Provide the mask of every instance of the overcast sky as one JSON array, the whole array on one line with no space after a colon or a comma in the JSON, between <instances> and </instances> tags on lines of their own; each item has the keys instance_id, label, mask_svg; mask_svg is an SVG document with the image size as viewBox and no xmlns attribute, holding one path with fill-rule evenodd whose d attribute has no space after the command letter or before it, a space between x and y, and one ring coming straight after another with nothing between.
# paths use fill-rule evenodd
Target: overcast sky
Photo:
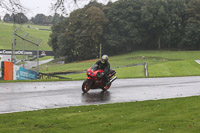
<instances>
[{"instance_id":1,"label":"overcast sky","mask_svg":"<svg viewBox=\"0 0 200 133\"><path fill-rule=\"evenodd\" d=\"M50 10L51 4L51 3L55 3L56 0L20 0L21 4L28 9L30 9L25 14L30 20L30 18L35 16L37 14L42 13L46 15L52 15L54 12ZM69 13L75 9L80 8L81 8L85 5L89 3L90 0L78 0L76 1L81 1L83 2L78 2L78 4L77 5L72 2L69 2L65 4L67 11L67 13ZM6 10L0 9L0 15L3 19L3 17L7 12ZM106 4L109 0L96 0L102 3ZM113 2L118 0L111 0Z\"/></svg>"}]
</instances>

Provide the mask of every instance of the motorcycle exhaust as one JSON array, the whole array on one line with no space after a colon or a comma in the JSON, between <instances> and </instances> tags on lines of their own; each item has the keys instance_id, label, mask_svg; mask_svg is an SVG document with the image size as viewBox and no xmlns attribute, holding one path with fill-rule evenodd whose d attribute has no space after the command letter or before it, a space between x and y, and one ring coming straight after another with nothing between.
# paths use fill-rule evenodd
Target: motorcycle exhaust
<instances>
[{"instance_id":1,"label":"motorcycle exhaust","mask_svg":"<svg viewBox=\"0 0 200 133\"><path fill-rule=\"evenodd\" d=\"M118 78L117 77L117 76L114 77L108 82L111 83Z\"/></svg>"},{"instance_id":2,"label":"motorcycle exhaust","mask_svg":"<svg viewBox=\"0 0 200 133\"><path fill-rule=\"evenodd\" d=\"M110 75L112 76L116 74L116 72L114 72Z\"/></svg>"},{"instance_id":3,"label":"motorcycle exhaust","mask_svg":"<svg viewBox=\"0 0 200 133\"><path fill-rule=\"evenodd\" d=\"M115 75L116 73L117 72L113 72L109 74L108 77L111 77Z\"/></svg>"}]
</instances>

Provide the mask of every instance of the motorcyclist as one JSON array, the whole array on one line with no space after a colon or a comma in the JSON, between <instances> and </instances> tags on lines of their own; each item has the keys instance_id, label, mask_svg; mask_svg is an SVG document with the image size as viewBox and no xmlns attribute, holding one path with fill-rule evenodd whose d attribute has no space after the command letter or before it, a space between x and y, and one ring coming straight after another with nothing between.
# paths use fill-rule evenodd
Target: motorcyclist
<instances>
[{"instance_id":1,"label":"motorcyclist","mask_svg":"<svg viewBox=\"0 0 200 133\"><path fill-rule=\"evenodd\" d=\"M110 71L110 63L108 61L108 55L103 55L100 61L99 59L96 63L98 65L98 69L101 69L105 71L103 72L101 77L105 83L105 86L107 82L108 84L108 78L107 77Z\"/></svg>"}]
</instances>

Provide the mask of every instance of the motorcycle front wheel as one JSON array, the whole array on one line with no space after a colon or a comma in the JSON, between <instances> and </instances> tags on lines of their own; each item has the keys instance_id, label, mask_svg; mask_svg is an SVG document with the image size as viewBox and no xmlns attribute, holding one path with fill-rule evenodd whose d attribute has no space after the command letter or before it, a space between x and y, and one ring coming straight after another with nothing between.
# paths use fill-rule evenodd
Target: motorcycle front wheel
<instances>
[{"instance_id":1,"label":"motorcycle front wheel","mask_svg":"<svg viewBox=\"0 0 200 133\"><path fill-rule=\"evenodd\" d=\"M85 94L86 93L90 90L89 86L89 82L86 78L86 81L85 79L82 85L82 90Z\"/></svg>"},{"instance_id":2,"label":"motorcycle front wheel","mask_svg":"<svg viewBox=\"0 0 200 133\"><path fill-rule=\"evenodd\" d=\"M102 88L103 91L106 91L110 88L111 84L110 82L109 84L103 87Z\"/></svg>"}]
</instances>

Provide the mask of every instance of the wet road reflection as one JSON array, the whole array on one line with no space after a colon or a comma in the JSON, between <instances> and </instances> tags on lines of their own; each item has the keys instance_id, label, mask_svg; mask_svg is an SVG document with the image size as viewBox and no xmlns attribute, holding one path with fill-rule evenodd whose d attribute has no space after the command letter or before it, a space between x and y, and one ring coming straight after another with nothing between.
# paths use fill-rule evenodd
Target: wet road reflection
<instances>
[{"instance_id":1,"label":"wet road reflection","mask_svg":"<svg viewBox=\"0 0 200 133\"><path fill-rule=\"evenodd\" d=\"M200 95L200 76L194 76L192 77L184 77L162 78L158 78L120 79L116 80L108 91L102 92L101 89L91 90L87 93L82 94L81 86L84 81L70 81L48 82L40 82L8 83L0 83L0 114L4 113L35 110L42 109L51 108L55 108L73 106L85 105L100 104L110 103L127 102L136 101L153 100L170 98L181 97L193 96Z\"/></svg>"},{"instance_id":2,"label":"wet road reflection","mask_svg":"<svg viewBox=\"0 0 200 133\"><path fill-rule=\"evenodd\" d=\"M111 93L108 91L102 91L100 92L96 92L82 93L82 102L89 103L100 102L103 103L101 102L106 102L110 100L111 96Z\"/></svg>"}]
</instances>

